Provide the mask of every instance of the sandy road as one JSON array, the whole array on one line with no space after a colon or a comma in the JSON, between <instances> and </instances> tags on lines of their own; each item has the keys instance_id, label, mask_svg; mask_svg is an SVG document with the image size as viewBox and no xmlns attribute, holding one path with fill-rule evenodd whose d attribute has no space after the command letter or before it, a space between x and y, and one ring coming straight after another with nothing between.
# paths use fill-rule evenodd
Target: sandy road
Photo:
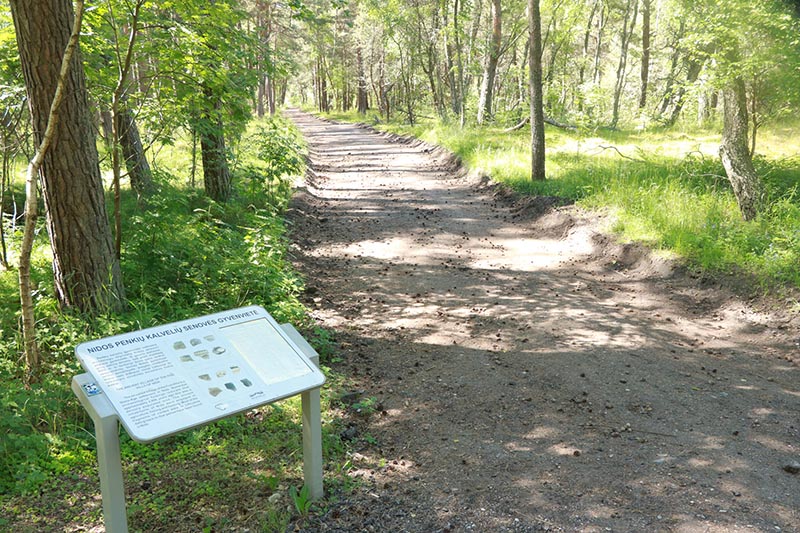
<instances>
[{"instance_id":1,"label":"sandy road","mask_svg":"<svg viewBox=\"0 0 800 533\"><path fill-rule=\"evenodd\" d=\"M800 531L800 476L783 471L783 466L800 458L800 374L795 363L797 331L789 319L757 312L722 287L648 256L636 247L616 245L599 233L596 218L567 208L540 213L536 205L510 203L456 170L448 156L426 146L397 142L363 128L320 121L308 115L291 112L310 144L312 173L306 188L296 196L292 214L298 266L307 278L316 319L336 332L344 361L338 365L359 382L358 398L374 402L375 412L364 418L355 414L345 436L362 444L351 472L368 480L367 489L345 497L305 527L310 531L778 531Z\"/></svg>"}]
</instances>

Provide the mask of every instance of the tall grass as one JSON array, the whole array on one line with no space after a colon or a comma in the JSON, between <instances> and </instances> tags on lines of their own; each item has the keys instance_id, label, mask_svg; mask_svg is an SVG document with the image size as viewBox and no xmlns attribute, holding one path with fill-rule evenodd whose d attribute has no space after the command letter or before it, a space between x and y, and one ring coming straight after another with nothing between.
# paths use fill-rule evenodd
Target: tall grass
<instances>
[{"instance_id":1,"label":"tall grass","mask_svg":"<svg viewBox=\"0 0 800 533\"><path fill-rule=\"evenodd\" d=\"M800 287L800 198L796 192L800 183L800 139L794 135L798 128L784 124L762 130L758 145L761 155L755 158L756 167L768 190L769 205L755 222L744 223L717 155L720 138L716 132L655 129L639 132L597 130L573 132L549 127L546 132L548 180L531 182L529 128L510 133L494 127L460 129L454 125L430 121L412 126L380 123L373 117L366 118L351 114L337 114L331 118L372 122L378 127L444 146L455 153L473 170L483 173L523 194L558 196L577 202L581 206L611 213L613 220L612 228L624 239L639 241L682 258L688 263L711 272L739 272L755 280L761 290L777 295Z\"/></svg>"}]
</instances>

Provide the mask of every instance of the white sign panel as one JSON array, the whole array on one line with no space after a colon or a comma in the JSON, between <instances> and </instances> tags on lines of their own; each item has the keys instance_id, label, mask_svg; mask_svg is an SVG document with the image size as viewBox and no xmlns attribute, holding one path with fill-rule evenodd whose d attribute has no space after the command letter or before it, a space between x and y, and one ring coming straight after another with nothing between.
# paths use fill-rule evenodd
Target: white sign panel
<instances>
[{"instance_id":1,"label":"white sign panel","mask_svg":"<svg viewBox=\"0 0 800 533\"><path fill-rule=\"evenodd\" d=\"M321 386L326 378L289 338L275 321L261 306L251 306L79 344L76 348L76 355L118 412L121 423L134 440L146 442Z\"/></svg>"}]
</instances>

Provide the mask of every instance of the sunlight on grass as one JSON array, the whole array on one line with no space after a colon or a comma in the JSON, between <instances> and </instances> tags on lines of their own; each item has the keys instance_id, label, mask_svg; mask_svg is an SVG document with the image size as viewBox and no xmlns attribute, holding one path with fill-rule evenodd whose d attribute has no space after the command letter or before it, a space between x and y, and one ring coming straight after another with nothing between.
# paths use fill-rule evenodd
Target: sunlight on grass
<instances>
[{"instance_id":1,"label":"sunlight on grass","mask_svg":"<svg viewBox=\"0 0 800 533\"><path fill-rule=\"evenodd\" d=\"M196 176L195 189L190 188L191 142L189 135L158 151L160 159L153 167L158 192L140 199L123 183L121 203L123 246L121 263L128 301L126 312L86 315L60 308L52 288L52 258L43 216L35 244L32 271L37 322L37 340L44 356L44 368L36 387L26 388L21 381L17 272L0 270L0 401L5 409L0 415L0 513L0 530L7 520L41 519L31 500L39 495L53 502L66 502L68 497L94 501L97 475L94 437L90 420L70 390L70 377L82 372L73 348L82 342L248 304L262 304L280 323L289 322L298 327L319 352L324 365L335 351L331 333L316 327L299 299L304 282L289 263L287 229L283 214L290 196L292 176L304 170L300 135L283 119L252 122L232 167L235 194L226 205L211 201L202 194L202 172ZM285 528L292 514L267 497L286 491L289 484L302 484L302 427L298 397L146 445L134 443L123 432L122 445L131 523L137 531L164 530L165 520L201 507L208 509L207 522L225 519L226 513L216 508L218 501L244 500L242 495L254 495L249 524L255 528L261 522ZM325 456L333 471L342 472L348 458L340 435L342 414L335 399L340 394L346 378L323 366L329 380L321 393L325 420L323 435ZM75 519L86 525L99 520L75 505ZM343 486L351 482L344 472L325 481ZM19 239L20 227L8 234L12 256Z\"/></svg>"},{"instance_id":2,"label":"sunlight on grass","mask_svg":"<svg viewBox=\"0 0 800 533\"><path fill-rule=\"evenodd\" d=\"M427 121L413 126L381 122L373 117L355 119L376 124L377 128L405 135L412 135L430 143L442 145L456 154L474 171L485 174L523 194L559 196L578 202L582 206L613 214L612 229L625 240L642 242L661 252L682 257L690 263L711 271L745 273L757 280L766 291L780 294L783 287L800 288L800 200L796 192L800 184L800 129L789 123L761 130L758 137L758 154L754 163L767 188L771 206L754 222L744 223L718 157L719 131L651 128L639 132L600 130L576 132L546 127L548 181L530 181L530 134L527 128L510 133L495 127L460 129L456 126ZM358 115L340 113L330 117L342 120L353 120Z\"/></svg>"}]
</instances>

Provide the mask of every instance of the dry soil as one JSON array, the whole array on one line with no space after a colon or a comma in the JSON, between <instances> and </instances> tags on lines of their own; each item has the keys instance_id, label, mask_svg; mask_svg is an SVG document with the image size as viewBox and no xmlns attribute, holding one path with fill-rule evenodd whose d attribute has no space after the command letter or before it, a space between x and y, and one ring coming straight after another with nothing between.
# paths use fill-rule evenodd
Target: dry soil
<instances>
[{"instance_id":1,"label":"dry soil","mask_svg":"<svg viewBox=\"0 0 800 533\"><path fill-rule=\"evenodd\" d=\"M305 531L382 532L672 531L677 532L800 531L800 477L791 466L800 460L800 381L797 326L790 312L763 311L763 303L737 297L735 288L654 256L639 246L618 244L600 231L602 218L551 199L516 200L498 187L465 173L449 154L428 145L378 133L366 127L327 122L299 112L290 113L310 143L310 173L292 207L294 258L309 283L307 298L319 323L335 332L342 361L334 365L358 384L341 402L362 408L342 435L363 446L353 457L351 475L364 478L363 488L337 498L326 514L294 526Z\"/></svg>"}]
</instances>

